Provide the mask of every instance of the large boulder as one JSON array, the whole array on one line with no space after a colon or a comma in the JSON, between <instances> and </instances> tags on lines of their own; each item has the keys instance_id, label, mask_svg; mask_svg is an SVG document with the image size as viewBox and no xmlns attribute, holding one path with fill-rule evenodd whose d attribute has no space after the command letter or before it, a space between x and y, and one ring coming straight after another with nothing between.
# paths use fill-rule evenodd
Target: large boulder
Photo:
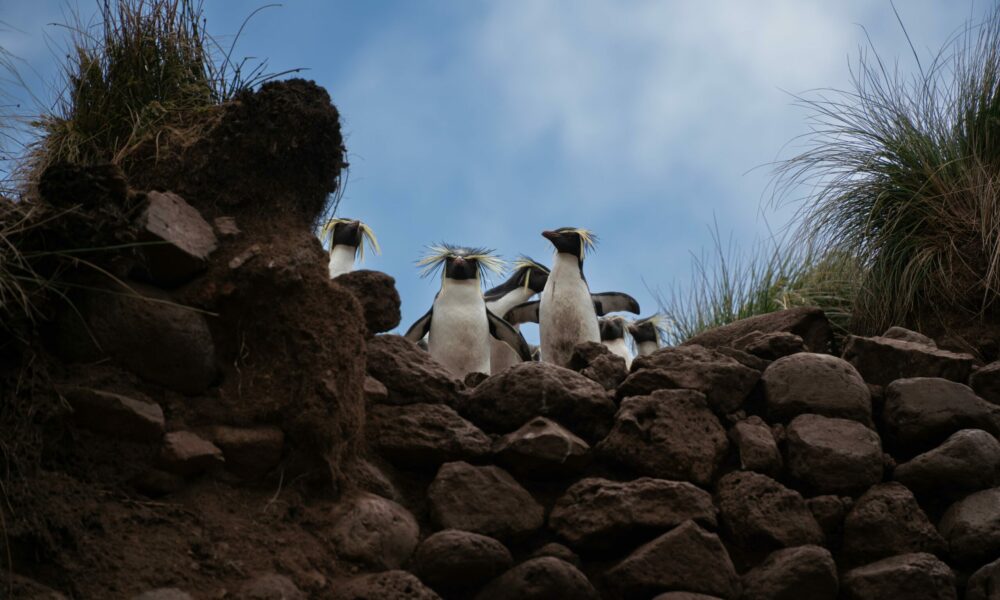
<instances>
[{"instance_id":1,"label":"large boulder","mask_svg":"<svg viewBox=\"0 0 1000 600\"><path fill-rule=\"evenodd\" d=\"M761 563L742 576L743 593L741 600L836 600L839 588L837 567L829 551L823 548L812 544L774 551Z\"/></svg>"},{"instance_id":2,"label":"large boulder","mask_svg":"<svg viewBox=\"0 0 1000 600\"><path fill-rule=\"evenodd\" d=\"M795 478L820 493L835 493L848 494L862 491L882 480L883 456L879 435L856 421L807 414L796 417L786 429L787 442L786 461L789 471Z\"/></svg>"},{"instance_id":3,"label":"large boulder","mask_svg":"<svg viewBox=\"0 0 1000 600\"><path fill-rule=\"evenodd\" d=\"M435 467L445 462L474 459L488 455L491 450L491 440L483 432L460 416L450 406L439 404L411 404L402 406L374 405L369 409L366 432L371 446L393 464L410 467Z\"/></svg>"},{"instance_id":4,"label":"large boulder","mask_svg":"<svg viewBox=\"0 0 1000 600\"><path fill-rule=\"evenodd\" d=\"M470 395L459 404L458 409L461 414L488 432L495 433L509 433L535 417L544 416L563 424L589 443L597 442L609 431L614 415L615 407L607 392L600 384L569 369L542 362L522 362L490 377L476 387Z\"/></svg>"},{"instance_id":5,"label":"large boulder","mask_svg":"<svg viewBox=\"0 0 1000 600\"><path fill-rule=\"evenodd\" d=\"M617 393L619 398L644 395L663 389L692 389L704 393L709 405L717 414L726 414L738 410L760 377L760 373L717 351L699 346L698 345L663 348L651 354L635 358L632 364L632 373L619 387Z\"/></svg>"},{"instance_id":6,"label":"large boulder","mask_svg":"<svg viewBox=\"0 0 1000 600\"><path fill-rule=\"evenodd\" d=\"M990 433L977 429L963 429L953 434L939 446L915 457L909 461L896 467L892 477L918 494L939 496L952 499L1000 484L1000 442Z\"/></svg>"},{"instance_id":7,"label":"large boulder","mask_svg":"<svg viewBox=\"0 0 1000 600\"><path fill-rule=\"evenodd\" d=\"M420 544L414 557L413 571L426 583L443 595L450 596L476 589L509 569L514 562L508 549L500 542L492 538L471 532L449 529L431 535Z\"/></svg>"},{"instance_id":8,"label":"large boulder","mask_svg":"<svg viewBox=\"0 0 1000 600\"><path fill-rule=\"evenodd\" d=\"M1000 600L1000 558L986 565L985 565L972 574L967 583L965 600Z\"/></svg>"},{"instance_id":9,"label":"large boulder","mask_svg":"<svg viewBox=\"0 0 1000 600\"><path fill-rule=\"evenodd\" d=\"M400 570L390 570L382 572L359 576L346 581L341 581L331 586L331 593L329 597L333 600L441 600L440 596L426 586L413 574Z\"/></svg>"},{"instance_id":10,"label":"large boulder","mask_svg":"<svg viewBox=\"0 0 1000 600\"><path fill-rule=\"evenodd\" d=\"M106 391L74 386L58 386L57 391L68 403L72 409L75 422L80 426L116 437L138 441L156 442L163 437L165 426L164 415L161 406L137 392L131 397Z\"/></svg>"},{"instance_id":11,"label":"large boulder","mask_svg":"<svg viewBox=\"0 0 1000 600\"><path fill-rule=\"evenodd\" d=\"M945 548L944 541L918 504L910 490L898 483L892 482L874 486L860 497L846 517L843 528L843 554L848 563L857 565L900 554L923 552L942 554Z\"/></svg>"},{"instance_id":12,"label":"large boulder","mask_svg":"<svg viewBox=\"0 0 1000 600\"><path fill-rule=\"evenodd\" d=\"M603 344L596 342L586 342L576 346L570 359L569 368L599 383L607 390L615 390L628 375L628 369L624 358L611 352L609 348Z\"/></svg>"},{"instance_id":13,"label":"large boulder","mask_svg":"<svg viewBox=\"0 0 1000 600\"><path fill-rule=\"evenodd\" d=\"M527 560L492 581L476 596L474 600L549 600L555 598L570 598L582 600L599 600L600 596L597 591L585 576L571 564L554 557L540 557Z\"/></svg>"},{"instance_id":14,"label":"large boulder","mask_svg":"<svg viewBox=\"0 0 1000 600\"><path fill-rule=\"evenodd\" d=\"M938 377L960 382L966 382L976 361L972 355L956 353L935 348L922 343L884 337L862 337L853 335L848 337L842 357L855 367L867 383L885 386L898 379L921 377Z\"/></svg>"},{"instance_id":15,"label":"large boulder","mask_svg":"<svg viewBox=\"0 0 1000 600\"><path fill-rule=\"evenodd\" d=\"M789 309L739 320L729 324L706 331L691 338L684 343L688 345L699 345L707 347L732 346L735 341L752 332L787 332L800 336L810 352L828 352L833 340L832 327L821 309L814 307L798 307Z\"/></svg>"},{"instance_id":16,"label":"large boulder","mask_svg":"<svg viewBox=\"0 0 1000 600\"><path fill-rule=\"evenodd\" d=\"M389 331L399 325L401 317L400 307L401 301L395 286L395 279L383 272L367 270L358 270L343 274L336 278L336 283L351 291L358 300L362 308L367 329L369 336Z\"/></svg>"},{"instance_id":17,"label":"large boulder","mask_svg":"<svg viewBox=\"0 0 1000 600\"><path fill-rule=\"evenodd\" d=\"M1000 486L971 494L948 508L938 524L938 528L948 545L951 557L958 562L977 565L1000 556Z\"/></svg>"},{"instance_id":18,"label":"large boulder","mask_svg":"<svg viewBox=\"0 0 1000 600\"><path fill-rule=\"evenodd\" d=\"M851 570L845 573L841 582L844 597L849 600L885 600L892 599L923 600L958 600L954 574L947 564L928 553L912 553L887 558Z\"/></svg>"},{"instance_id":19,"label":"large boulder","mask_svg":"<svg viewBox=\"0 0 1000 600\"><path fill-rule=\"evenodd\" d=\"M464 384L452 376L448 370L415 344L400 336L392 335L378 335L367 342L367 373L387 387L388 393L387 403L396 405L418 403L438 403L455 404L464 391Z\"/></svg>"},{"instance_id":20,"label":"large boulder","mask_svg":"<svg viewBox=\"0 0 1000 600\"><path fill-rule=\"evenodd\" d=\"M819 525L800 494L765 475L753 472L735 471L719 479L716 497L722 523L731 535L731 539L742 547L760 550L823 543L824 535Z\"/></svg>"},{"instance_id":21,"label":"large boulder","mask_svg":"<svg viewBox=\"0 0 1000 600\"><path fill-rule=\"evenodd\" d=\"M897 380L887 387L882 419L887 445L894 449L897 457L925 451L937 446L954 433L962 429L981 429L996 436L1000 434L1000 406L993 405L976 396L972 389L965 385L940 378L917 377Z\"/></svg>"},{"instance_id":22,"label":"large boulder","mask_svg":"<svg viewBox=\"0 0 1000 600\"><path fill-rule=\"evenodd\" d=\"M747 419L738 422L728 431L729 438L736 448L738 453L740 468L744 470L751 470L777 477L782 468L782 457L771 429L763 420L756 416L752 416Z\"/></svg>"},{"instance_id":23,"label":"large boulder","mask_svg":"<svg viewBox=\"0 0 1000 600\"><path fill-rule=\"evenodd\" d=\"M497 462L515 473L532 478L544 478L564 476L574 474L585 465L589 458L590 445L559 424L544 417L536 417L517 430L498 439L493 447Z\"/></svg>"},{"instance_id":24,"label":"large boulder","mask_svg":"<svg viewBox=\"0 0 1000 600\"><path fill-rule=\"evenodd\" d=\"M786 422L801 414L809 413L858 421L868 426L872 425L871 395L864 381L852 365L842 359L827 354L800 353L778 359L763 372L762 381L767 413L769 420Z\"/></svg>"},{"instance_id":25,"label":"large boulder","mask_svg":"<svg viewBox=\"0 0 1000 600\"><path fill-rule=\"evenodd\" d=\"M453 462L442 465L428 490L428 499L431 518L439 528L466 530L504 540L522 538L540 529L544 523L543 507L504 470L494 466L473 466L463 462Z\"/></svg>"},{"instance_id":26,"label":"large boulder","mask_svg":"<svg viewBox=\"0 0 1000 600\"><path fill-rule=\"evenodd\" d=\"M414 518L405 508L388 499L365 493L339 505L332 517L335 523L326 536L339 558L354 561L378 570L397 569L407 562L417 545L419 538L419 527Z\"/></svg>"},{"instance_id":27,"label":"large boulder","mask_svg":"<svg viewBox=\"0 0 1000 600\"><path fill-rule=\"evenodd\" d=\"M729 445L725 431L709 407L702 393L691 390L661 390L647 396L629 397L622 402L611 432L598 448L601 453L643 475L660 478L690 481L703 486L709 485L726 454Z\"/></svg>"},{"instance_id":28,"label":"large boulder","mask_svg":"<svg viewBox=\"0 0 1000 600\"><path fill-rule=\"evenodd\" d=\"M642 478L626 482L618 482L597 478L588 478L575 483L556 501L549 518L549 527L575 548L608 548L630 543L637 539L647 538L692 519L713 529L716 525L716 510L708 493L689 483L648 478Z\"/></svg>"},{"instance_id":29,"label":"large boulder","mask_svg":"<svg viewBox=\"0 0 1000 600\"><path fill-rule=\"evenodd\" d=\"M692 521L687 522L641 546L605 573L606 585L618 596L626 598L650 597L660 592L678 590L708 594L727 599L737 599L740 593L740 582L727 551L717 535L707 532Z\"/></svg>"}]
</instances>

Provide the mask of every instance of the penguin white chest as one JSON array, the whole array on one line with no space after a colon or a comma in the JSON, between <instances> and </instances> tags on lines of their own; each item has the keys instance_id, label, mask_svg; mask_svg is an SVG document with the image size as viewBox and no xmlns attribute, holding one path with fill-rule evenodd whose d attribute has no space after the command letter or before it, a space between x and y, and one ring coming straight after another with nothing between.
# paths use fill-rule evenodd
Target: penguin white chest
<instances>
[{"instance_id":1,"label":"penguin white chest","mask_svg":"<svg viewBox=\"0 0 1000 600\"><path fill-rule=\"evenodd\" d=\"M356 252L356 248L345 244L339 244L334 246L330 254L328 266L329 276L332 279L338 276L352 271L354 267Z\"/></svg>"},{"instance_id":2,"label":"penguin white chest","mask_svg":"<svg viewBox=\"0 0 1000 600\"><path fill-rule=\"evenodd\" d=\"M574 347L578 344L589 341L600 342L599 327L589 288L580 271L576 257L559 253L556 258L554 266L542 293L539 310L540 335L542 359L562 366L568 365Z\"/></svg>"},{"instance_id":3,"label":"penguin white chest","mask_svg":"<svg viewBox=\"0 0 1000 600\"><path fill-rule=\"evenodd\" d=\"M460 379L471 372L490 373L490 337L485 305L478 281L447 281L434 303L428 342L430 355Z\"/></svg>"},{"instance_id":4,"label":"penguin white chest","mask_svg":"<svg viewBox=\"0 0 1000 600\"><path fill-rule=\"evenodd\" d=\"M614 354L620 356L625 360L627 369L631 367L632 357L627 345L624 339L620 338L612 340L605 340L601 342Z\"/></svg>"}]
</instances>

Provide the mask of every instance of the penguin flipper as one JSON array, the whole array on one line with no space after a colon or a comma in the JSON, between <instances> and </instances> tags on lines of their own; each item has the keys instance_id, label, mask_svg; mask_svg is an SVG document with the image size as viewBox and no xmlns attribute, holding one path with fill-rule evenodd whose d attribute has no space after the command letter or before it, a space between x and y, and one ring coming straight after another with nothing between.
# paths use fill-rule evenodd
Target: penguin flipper
<instances>
[{"instance_id":1,"label":"penguin flipper","mask_svg":"<svg viewBox=\"0 0 1000 600\"><path fill-rule=\"evenodd\" d=\"M407 339L417 344L430 330L433 308L433 306L429 311L414 323L407 331L404 336Z\"/></svg>"},{"instance_id":2,"label":"penguin flipper","mask_svg":"<svg viewBox=\"0 0 1000 600\"><path fill-rule=\"evenodd\" d=\"M619 292L606 292L606 293L591 294L595 310L598 316L603 316L608 313L613 312L626 311L635 314L639 314L640 310L639 304L634 298L627 294Z\"/></svg>"},{"instance_id":3,"label":"penguin flipper","mask_svg":"<svg viewBox=\"0 0 1000 600\"><path fill-rule=\"evenodd\" d=\"M519 331L518 331L508 322L486 309L490 334L497 339L507 344L517 352L522 361L532 361L532 352L530 347Z\"/></svg>"},{"instance_id":4,"label":"penguin flipper","mask_svg":"<svg viewBox=\"0 0 1000 600\"><path fill-rule=\"evenodd\" d=\"M515 325L527 322L539 323L539 310L540 302L536 300L522 303L509 310L503 317L508 324Z\"/></svg>"}]
</instances>

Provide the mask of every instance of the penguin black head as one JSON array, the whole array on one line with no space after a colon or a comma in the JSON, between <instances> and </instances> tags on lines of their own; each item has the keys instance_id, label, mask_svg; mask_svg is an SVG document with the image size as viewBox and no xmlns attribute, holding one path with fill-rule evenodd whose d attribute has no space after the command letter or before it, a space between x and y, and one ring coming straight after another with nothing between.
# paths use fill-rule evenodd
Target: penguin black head
<instances>
[{"instance_id":1,"label":"penguin black head","mask_svg":"<svg viewBox=\"0 0 1000 600\"><path fill-rule=\"evenodd\" d=\"M380 251L379 245L371 228L361 221L354 219L332 218L324 225L321 231L321 239L329 239L331 252L336 245L343 245L354 247L356 253L363 258L364 243L367 239L368 244L377 255Z\"/></svg>"},{"instance_id":2,"label":"penguin black head","mask_svg":"<svg viewBox=\"0 0 1000 600\"><path fill-rule=\"evenodd\" d=\"M514 271L510 277L501 284L485 292L485 297L487 301L495 300L519 288L525 288L534 293L541 293L548 279L549 269L543 265L526 256L521 256L514 263Z\"/></svg>"},{"instance_id":3,"label":"penguin black head","mask_svg":"<svg viewBox=\"0 0 1000 600\"><path fill-rule=\"evenodd\" d=\"M625 332L625 326L624 319L620 317L611 317L609 318L603 318L599 319L600 337L602 341L610 341L624 338Z\"/></svg>"},{"instance_id":4,"label":"penguin black head","mask_svg":"<svg viewBox=\"0 0 1000 600\"><path fill-rule=\"evenodd\" d=\"M593 250L597 240L596 235L586 229L569 227L565 227L554 230L542 231L542 236L549 240L555 247L557 252L571 254L575 256L582 262L588 249Z\"/></svg>"},{"instance_id":5,"label":"penguin black head","mask_svg":"<svg viewBox=\"0 0 1000 600\"><path fill-rule=\"evenodd\" d=\"M653 342L660 343L664 336L662 317L658 314L646 318L632 322L628 326L629 332L636 343Z\"/></svg>"},{"instance_id":6,"label":"penguin black head","mask_svg":"<svg viewBox=\"0 0 1000 600\"><path fill-rule=\"evenodd\" d=\"M419 261L418 265L424 267L422 276L426 276L443 267L443 275L444 279L461 280L479 280L487 271L498 272L503 268L503 262L493 254L493 250L484 248L471 248L456 246L448 244L441 244L429 247L429 253Z\"/></svg>"}]
</instances>

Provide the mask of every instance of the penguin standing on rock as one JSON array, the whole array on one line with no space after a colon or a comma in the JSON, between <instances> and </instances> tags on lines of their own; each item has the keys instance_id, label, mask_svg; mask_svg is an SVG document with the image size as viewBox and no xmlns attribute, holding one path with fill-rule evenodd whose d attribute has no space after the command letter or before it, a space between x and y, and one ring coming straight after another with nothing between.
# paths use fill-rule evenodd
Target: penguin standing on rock
<instances>
[{"instance_id":1,"label":"penguin standing on rock","mask_svg":"<svg viewBox=\"0 0 1000 600\"><path fill-rule=\"evenodd\" d=\"M429 311L412 325L404 336L415 343L428 334L428 353L459 379L473 372L490 374L491 336L509 344L523 360L530 360L531 352L527 343L518 331L505 321L487 309L481 286L484 271L499 271L503 263L490 251L479 248L467 248L443 244L429 248L431 252L417 263L424 267L423 277L442 269L441 286Z\"/></svg>"},{"instance_id":2,"label":"penguin standing on rock","mask_svg":"<svg viewBox=\"0 0 1000 600\"><path fill-rule=\"evenodd\" d=\"M358 220L338 218L331 218L322 228L320 236L322 240L329 239L330 243L329 262L329 277L332 279L353 270L356 259L363 260L364 254L364 247L365 241L377 255L381 252L376 237L369 226Z\"/></svg>"},{"instance_id":3,"label":"penguin standing on rock","mask_svg":"<svg viewBox=\"0 0 1000 600\"><path fill-rule=\"evenodd\" d=\"M643 356L651 354L660 348L662 344L662 340L666 337L663 325L663 317L658 313L646 318L634 321L628 325L628 330L632 337L637 356Z\"/></svg>"},{"instance_id":4,"label":"penguin standing on rock","mask_svg":"<svg viewBox=\"0 0 1000 600\"><path fill-rule=\"evenodd\" d=\"M523 303L510 311L506 317L512 324L531 321L539 323L542 360L562 366L568 366L575 346L584 342L600 342L598 318L610 312L627 311L637 314L640 309L637 301L627 294L615 292L592 294L583 273L583 262L587 251L594 248L596 237L586 229L566 227L541 233L556 247L553 266L539 301Z\"/></svg>"},{"instance_id":5,"label":"penguin standing on rock","mask_svg":"<svg viewBox=\"0 0 1000 600\"><path fill-rule=\"evenodd\" d=\"M606 347L614 354L620 356L625 360L626 368L631 368L632 356L625 338L627 330L625 318L619 316L599 318L599 324L601 343Z\"/></svg>"},{"instance_id":6,"label":"penguin standing on rock","mask_svg":"<svg viewBox=\"0 0 1000 600\"><path fill-rule=\"evenodd\" d=\"M548 268L529 258L523 256L514 263L514 272L505 282L485 292L486 308L495 315L504 315L512 308L528 300L543 290L549 274ZM510 366L522 361L516 352L507 344L498 340L491 340L492 349L491 358L491 374L496 374Z\"/></svg>"}]
</instances>

